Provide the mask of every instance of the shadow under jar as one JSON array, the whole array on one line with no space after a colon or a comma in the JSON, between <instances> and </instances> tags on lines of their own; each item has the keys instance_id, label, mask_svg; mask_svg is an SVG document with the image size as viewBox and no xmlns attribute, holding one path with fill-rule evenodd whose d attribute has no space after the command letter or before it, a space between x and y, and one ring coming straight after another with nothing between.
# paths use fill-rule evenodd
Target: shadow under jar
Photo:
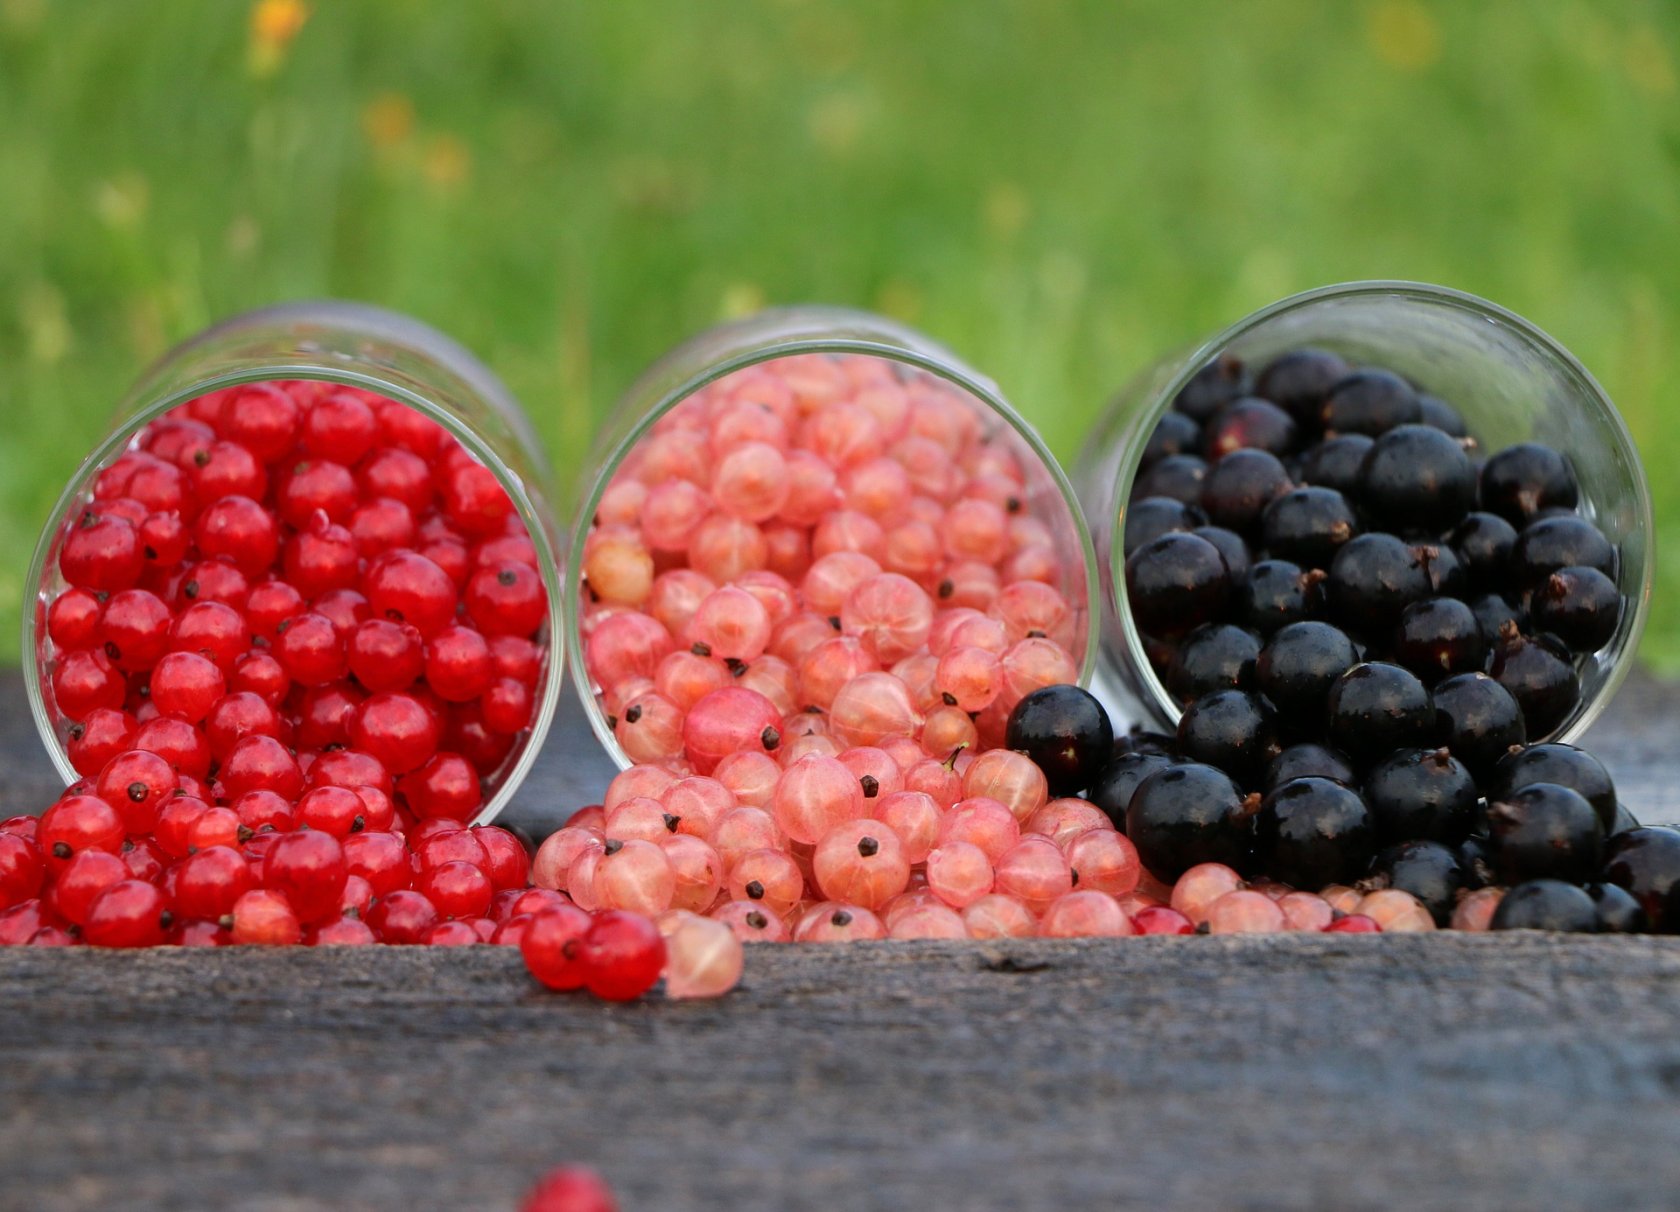
<instances>
[{"instance_id":1,"label":"shadow under jar","mask_svg":"<svg viewBox=\"0 0 1680 1212\"><path fill-rule=\"evenodd\" d=\"M1603 709L1630 667L1646 619L1653 569L1651 501L1642 467L1628 429L1601 387L1570 353L1530 323L1492 303L1444 287L1404 282L1361 282L1312 290L1264 308L1184 354L1160 362L1123 389L1093 433L1075 477L1095 538L1103 590L1102 653L1094 689L1118 715L1145 729L1174 730L1187 703L1173 688L1196 684L1183 656L1187 615L1142 627L1127 583L1126 554L1154 536L1212 525L1241 534L1244 544L1221 557L1256 564L1276 555L1267 542L1286 545L1292 559L1260 570L1285 584L1261 587L1279 599L1304 584L1300 617L1324 618L1351 633L1365 659L1394 660L1403 619L1433 644L1454 629L1417 601L1452 596L1473 607L1469 655L1441 652L1439 669L1413 663L1426 683L1460 670L1485 669L1513 686L1523 681L1526 662L1572 671L1579 686L1523 702L1530 742L1579 737ZM1437 433L1390 437L1381 458L1370 454L1376 440L1403 424L1447 431L1470 461L1469 497L1433 478L1433 451L1454 462ZM1558 559L1595 566L1605 574L1587 626L1563 616L1581 601L1572 568L1544 575ZM1344 544L1369 532L1393 533L1413 556L1399 577L1420 576L1419 593L1393 582L1380 538L1349 552ZM1278 620L1257 623L1248 599L1210 605L1209 616L1267 640ZM1511 456L1489 474L1486 463L1508 447L1538 443L1562 456L1563 473ZM1377 598L1367 604L1355 592L1359 559L1374 560ZM1464 512L1505 514L1514 536L1492 521L1459 530ZM1209 662L1238 667L1241 636ZM1266 513L1280 495L1304 488L1314 491ZM1557 484L1556 500L1529 490L1549 477ZM1568 519L1577 517L1596 529L1603 543ZM1311 449L1328 435L1342 439L1333 448ZM1292 367L1278 359L1314 350ZM1553 628L1572 633L1572 644L1560 644ZM1218 547L1228 535L1202 533Z\"/></svg>"},{"instance_id":2,"label":"shadow under jar","mask_svg":"<svg viewBox=\"0 0 1680 1212\"><path fill-rule=\"evenodd\" d=\"M235 799L246 781L278 784L284 797L340 778L382 786L411 817L448 816L484 823L497 817L529 769L553 718L559 695L562 537L553 513L551 473L530 421L494 376L460 345L415 320L366 305L329 301L283 305L236 316L174 349L142 377L118 409L106 436L71 477L43 532L30 569L23 641L31 659L27 689L39 731L65 782L98 774L107 751L157 745L210 793Z\"/></svg>"},{"instance_id":3,"label":"shadow under jar","mask_svg":"<svg viewBox=\"0 0 1680 1212\"><path fill-rule=\"evenodd\" d=\"M1070 485L1041 440L990 382L920 334L870 314L821 306L774 311L709 331L668 354L626 393L596 444L594 480L584 490L566 583L573 678L598 737L620 765L656 762L708 773L729 753L760 751L782 762L867 745L946 757L999 745L1010 707L1040 684L1088 681L1096 661L1094 553Z\"/></svg>"}]
</instances>

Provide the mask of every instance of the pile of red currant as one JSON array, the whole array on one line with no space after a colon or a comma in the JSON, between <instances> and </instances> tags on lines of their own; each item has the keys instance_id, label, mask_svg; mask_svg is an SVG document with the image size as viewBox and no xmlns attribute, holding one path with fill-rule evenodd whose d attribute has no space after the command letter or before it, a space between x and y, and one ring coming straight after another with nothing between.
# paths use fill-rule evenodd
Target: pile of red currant
<instances>
[{"instance_id":1,"label":"pile of red currant","mask_svg":"<svg viewBox=\"0 0 1680 1212\"><path fill-rule=\"evenodd\" d=\"M1152 433L1124 513L1125 597L1156 673L1184 709L1175 738L1136 736L1099 780L1092 797L1120 820L1154 875L1320 889L1335 909L1367 911L1376 897L1417 924L1615 931L1680 929L1680 832L1637 828L1600 763L1574 746L1539 741L1568 721L1580 698L1577 665L1614 639L1623 613L1615 546L1576 509L1580 492L1568 457L1541 444L1523 443L1485 457L1455 410L1386 369L1350 366L1334 354L1311 348L1287 352L1254 372L1237 357L1220 356L1196 374ZM1257 917L1276 917L1254 897L1245 902Z\"/></svg>"}]
</instances>

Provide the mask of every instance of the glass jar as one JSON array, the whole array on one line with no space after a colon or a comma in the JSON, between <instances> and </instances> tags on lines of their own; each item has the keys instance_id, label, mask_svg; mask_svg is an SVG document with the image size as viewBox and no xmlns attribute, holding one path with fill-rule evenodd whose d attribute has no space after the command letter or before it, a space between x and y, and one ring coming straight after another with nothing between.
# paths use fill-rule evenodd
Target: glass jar
<instances>
[{"instance_id":1,"label":"glass jar","mask_svg":"<svg viewBox=\"0 0 1680 1212\"><path fill-rule=\"evenodd\" d=\"M371 306L336 301L287 304L246 313L219 324L172 350L143 375L116 411L106 435L70 477L41 534L28 576L23 631L24 652L32 655L26 685L37 728L66 783L80 777L65 746L72 726L55 701L52 673L55 653L46 624L48 606L67 587L58 563L61 547L92 495L94 480L111 462L136 447L146 426L189 402L230 388L271 381L316 381L364 391L406 405L445 428L505 489L535 549L538 573L547 591L546 620L534 636L541 659L533 690L529 726L515 736L509 752L483 780L484 803L475 820L487 823L501 811L530 767L551 724L559 697L562 650L549 641L560 633L562 598L558 577L564 540L553 509L552 473L530 420L491 372L456 342L416 320Z\"/></svg>"},{"instance_id":2,"label":"glass jar","mask_svg":"<svg viewBox=\"0 0 1680 1212\"><path fill-rule=\"evenodd\" d=\"M1641 461L1627 427L1601 386L1569 352L1533 324L1490 302L1449 288L1417 283L1374 281L1335 285L1304 292L1263 308L1182 354L1166 358L1138 376L1120 392L1092 434L1074 478L1095 536L1103 594L1102 651L1095 689L1115 713L1144 728L1172 730L1182 711L1151 666L1126 601L1122 543L1126 505L1150 435L1194 373L1224 353L1255 367L1290 349L1313 345L1339 355L1351 364L1370 364L1394 371L1456 408L1486 454L1520 441L1539 441L1569 455L1580 485L1579 513L1599 527L1619 552L1617 583L1626 601L1615 635L1605 647L1577 662L1582 691L1572 711L1547 739L1569 740L1581 735L1603 710L1630 668L1647 617L1654 562L1652 505Z\"/></svg>"},{"instance_id":3,"label":"glass jar","mask_svg":"<svg viewBox=\"0 0 1680 1212\"><path fill-rule=\"evenodd\" d=\"M567 610L574 621L566 635L573 680L597 736L621 767L633 764L616 734L585 647L595 603L586 596L585 567L592 532L610 488L629 474L626 461L639 458L639 447L682 418L680 409L702 407L765 364L778 376L814 371L816 379L849 375L859 383L874 379L913 392L937 392L963 404L976 420L984 441L1007 453L1022 478L1006 504L1011 512L1032 520L1035 535L1053 555L1054 572L1039 570L1068 603L1066 678L1090 679L1097 655L1095 558L1085 522L1066 476L1037 433L1003 397L997 386L940 346L911 329L866 312L811 306L775 310L704 332L666 355L623 395L597 439L572 534L571 558L566 578ZM948 582L928 589L937 597L951 588Z\"/></svg>"}]
</instances>

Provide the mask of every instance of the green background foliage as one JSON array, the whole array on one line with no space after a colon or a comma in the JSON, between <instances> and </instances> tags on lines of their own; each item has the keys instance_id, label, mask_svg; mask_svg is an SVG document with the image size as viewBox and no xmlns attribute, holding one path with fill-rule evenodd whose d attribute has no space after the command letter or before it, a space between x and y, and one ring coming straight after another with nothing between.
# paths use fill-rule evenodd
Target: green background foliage
<instances>
[{"instance_id":1,"label":"green background foliage","mask_svg":"<svg viewBox=\"0 0 1680 1212\"><path fill-rule=\"evenodd\" d=\"M1662 421L1680 354L1680 12L1673 4L1423 0L1107 3L1048 0L558 3L548 0L316 2L312 13L296 0L0 0L0 658L16 658L16 614L28 552L53 496L144 363L214 319L272 301L334 294L408 310L454 334L494 365L533 414L563 473L581 465L594 421L648 361L698 328L769 304L816 300L874 308L917 325L983 368L1068 457L1108 395L1136 369L1282 295L1341 279L1399 277L1441 282L1490 297L1529 317L1577 353L1608 387L1641 442L1663 527L1680 525L1679 431ZM1647 659L1680 669L1680 554L1662 550Z\"/></svg>"}]
</instances>

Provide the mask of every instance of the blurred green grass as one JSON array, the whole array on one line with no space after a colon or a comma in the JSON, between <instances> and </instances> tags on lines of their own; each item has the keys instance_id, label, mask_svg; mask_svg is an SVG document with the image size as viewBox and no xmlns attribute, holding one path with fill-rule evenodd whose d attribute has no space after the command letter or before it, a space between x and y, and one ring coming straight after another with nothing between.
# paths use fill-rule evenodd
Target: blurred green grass
<instances>
[{"instance_id":1,"label":"blurred green grass","mask_svg":"<svg viewBox=\"0 0 1680 1212\"><path fill-rule=\"evenodd\" d=\"M1593 368L1627 416L1645 454L1663 528L1680 527L1680 429L1666 422L1680 336L1680 11L1674 4L1418 0L1132 3L1023 0L581 4L515 0L339 3L0 0L0 659L14 659L24 566L45 510L144 362L216 318L280 299L337 294L411 311L457 336L493 364L534 414L563 474L582 463L593 421L651 358L706 324L768 304L820 300L877 308L919 326L983 367L1069 457L1107 395L1135 369L1270 300L1323 282L1387 276L1439 281L1496 299L1548 329ZM1680 546L1662 549L1647 660L1680 670Z\"/></svg>"}]
</instances>

